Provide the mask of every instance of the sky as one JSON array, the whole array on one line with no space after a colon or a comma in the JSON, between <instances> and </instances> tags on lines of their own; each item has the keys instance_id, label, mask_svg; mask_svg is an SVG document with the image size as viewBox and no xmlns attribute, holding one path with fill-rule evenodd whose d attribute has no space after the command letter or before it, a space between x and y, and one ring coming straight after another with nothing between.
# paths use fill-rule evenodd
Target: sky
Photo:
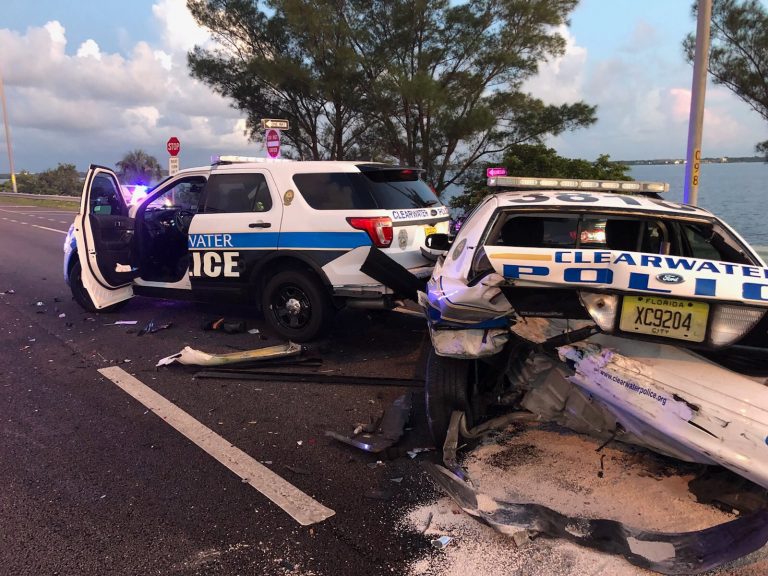
<instances>
[{"instance_id":1,"label":"sky","mask_svg":"<svg viewBox=\"0 0 768 576\"><path fill-rule=\"evenodd\" d=\"M70 162L83 171L90 163L112 166L127 152L141 147L167 165L166 141L173 135L181 141L181 167L206 165L214 154L264 155L262 143L247 141L244 116L204 84L189 77L185 55L194 45L208 42L208 34L197 26L182 0L4 0L0 17L0 71L4 80L15 169L39 171ZM683 58L681 43L687 33L696 30L688 0L582 0L572 15L570 25L559 30L567 40L566 54L541 65L539 74L527 82L524 88L547 103L558 104L580 100L597 106L597 125L548 139L547 144L564 156L591 160L606 153L613 159L684 158L686 153L692 67ZM728 90L708 82L702 149L703 156L753 156L755 142L766 140L767 125L757 113ZM4 133L0 139L0 174L9 170Z\"/></svg>"}]
</instances>

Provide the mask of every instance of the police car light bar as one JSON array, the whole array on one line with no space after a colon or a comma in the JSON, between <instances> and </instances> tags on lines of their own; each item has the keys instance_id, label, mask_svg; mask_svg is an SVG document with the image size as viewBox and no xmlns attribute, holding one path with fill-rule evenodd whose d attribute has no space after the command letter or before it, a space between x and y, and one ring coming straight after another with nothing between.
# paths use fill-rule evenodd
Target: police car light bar
<instances>
[{"instance_id":1,"label":"police car light bar","mask_svg":"<svg viewBox=\"0 0 768 576\"><path fill-rule=\"evenodd\" d=\"M507 187L525 189L557 189L603 191L613 191L644 194L651 194L669 192L669 184L663 182L633 181L585 180L529 177L500 176L488 178L487 182L488 186L499 187Z\"/></svg>"},{"instance_id":2,"label":"police car light bar","mask_svg":"<svg viewBox=\"0 0 768 576\"><path fill-rule=\"evenodd\" d=\"M278 159L259 157L255 157L231 155L213 155L211 158L211 165L241 163L266 163L287 162L291 160L287 159Z\"/></svg>"}]
</instances>

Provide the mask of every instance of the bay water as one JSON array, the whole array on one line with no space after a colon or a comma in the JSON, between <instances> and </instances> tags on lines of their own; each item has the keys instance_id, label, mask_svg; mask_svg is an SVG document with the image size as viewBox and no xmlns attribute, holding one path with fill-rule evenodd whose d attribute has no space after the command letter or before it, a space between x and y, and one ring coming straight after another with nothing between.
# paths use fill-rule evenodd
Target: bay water
<instances>
[{"instance_id":1,"label":"bay water","mask_svg":"<svg viewBox=\"0 0 768 576\"><path fill-rule=\"evenodd\" d=\"M743 163L720 163L702 164L700 172L700 180L697 205L708 210L725 221L741 235L748 242L762 253L768 252L768 164L761 162L747 162ZM637 180L669 182L671 190L662 197L675 202L682 202L685 177L685 164L670 165L631 165L630 176Z\"/></svg>"}]
</instances>

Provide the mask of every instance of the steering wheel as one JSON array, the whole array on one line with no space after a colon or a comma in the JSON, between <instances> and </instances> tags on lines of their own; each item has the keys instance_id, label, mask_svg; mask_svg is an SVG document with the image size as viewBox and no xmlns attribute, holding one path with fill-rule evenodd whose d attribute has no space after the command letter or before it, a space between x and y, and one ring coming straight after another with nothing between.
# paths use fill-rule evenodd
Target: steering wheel
<instances>
[{"instance_id":1,"label":"steering wheel","mask_svg":"<svg viewBox=\"0 0 768 576\"><path fill-rule=\"evenodd\" d=\"M192 218L194 217L195 213L189 210L181 209L174 213L173 220L176 227L179 231L183 232L187 231L191 223Z\"/></svg>"}]
</instances>

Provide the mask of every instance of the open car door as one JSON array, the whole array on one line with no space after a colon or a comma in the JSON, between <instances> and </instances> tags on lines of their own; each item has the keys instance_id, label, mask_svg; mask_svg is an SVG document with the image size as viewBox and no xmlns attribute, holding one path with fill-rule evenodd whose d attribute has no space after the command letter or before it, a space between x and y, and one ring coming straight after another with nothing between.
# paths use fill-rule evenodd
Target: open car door
<instances>
[{"instance_id":1,"label":"open car door","mask_svg":"<svg viewBox=\"0 0 768 576\"><path fill-rule=\"evenodd\" d=\"M80 209L75 221L75 232L83 286L92 300L95 307L101 309L130 298L133 294L131 280L138 275L133 266L134 234L134 219L129 216L129 209L122 195L117 177L109 168L91 165L85 180Z\"/></svg>"}]
</instances>

